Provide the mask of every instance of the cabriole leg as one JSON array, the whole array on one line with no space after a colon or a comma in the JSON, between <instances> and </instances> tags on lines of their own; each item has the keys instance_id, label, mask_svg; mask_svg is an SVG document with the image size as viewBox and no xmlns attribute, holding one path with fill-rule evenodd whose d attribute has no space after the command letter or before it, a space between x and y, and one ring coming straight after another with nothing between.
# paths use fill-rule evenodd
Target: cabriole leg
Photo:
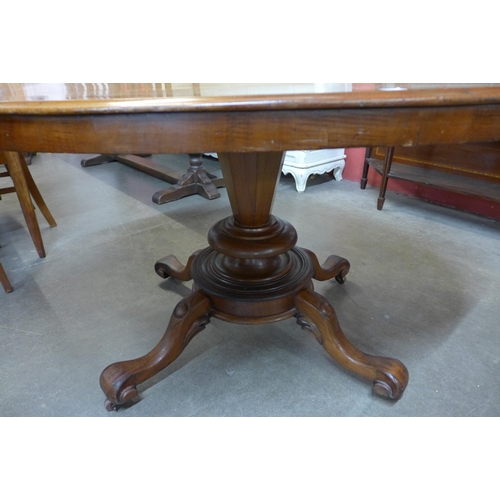
<instances>
[{"instance_id":1,"label":"cabriole leg","mask_svg":"<svg viewBox=\"0 0 500 500\"><path fill-rule=\"evenodd\" d=\"M100 385L107 398L105 405L107 410L116 410L139 394L136 386L149 379L172 363L182 352L195 335L205 328L210 319L211 304L209 298L201 291L196 291L177 305L173 313L165 334L155 348L147 354L137 359L114 363L106 368L102 373L100 379Z\"/></svg>"},{"instance_id":2,"label":"cabriole leg","mask_svg":"<svg viewBox=\"0 0 500 500\"><path fill-rule=\"evenodd\" d=\"M334 310L324 297L310 290L303 290L295 299L297 314L297 322L304 329L312 333L334 360L349 370L373 382L373 391L378 395L394 400L400 399L408 383L409 376L406 367L399 361L393 358L373 356L364 353L352 345L343 333Z\"/></svg>"}]
</instances>

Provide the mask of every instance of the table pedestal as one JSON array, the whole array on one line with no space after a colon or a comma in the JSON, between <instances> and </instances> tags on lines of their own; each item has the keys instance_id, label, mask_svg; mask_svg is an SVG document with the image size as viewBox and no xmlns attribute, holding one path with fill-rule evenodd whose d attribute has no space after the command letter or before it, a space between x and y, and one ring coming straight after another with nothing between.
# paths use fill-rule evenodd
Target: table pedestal
<instances>
[{"instance_id":1,"label":"table pedestal","mask_svg":"<svg viewBox=\"0 0 500 500\"><path fill-rule=\"evenodd\" d=\"M313 279L322 281L335 278L340 284L344 282L350 266L348 261L338 256L330 256L322 266L313 252L296 246L297 234L292 225L270 214L283 160L283 153L231 153L218 155L226 184L233 214L214 225L208 235L209 247L193 253L185 267L172 255L158 261L155 266L156 271L162 278L173 277L185 281L194 279L194 292L188 297L180 301L174 310L165 334L152 351L137 359L115 363L107 367L101 375L100 384L107 398L105 407L109 410L117 409L138 395L137 386L161 371L177 358L195 335L205 328L211 317L235 323L258 324L273 322L294 316L301 327L311 333L338 363L355 373L371 381L376 394L395 400L400 399L408 382L408 371L400 361L390 358L371 356L360 351L350 343L343 333L334 310L325 298L313 291Z\"/></svg>"}]
</instances>

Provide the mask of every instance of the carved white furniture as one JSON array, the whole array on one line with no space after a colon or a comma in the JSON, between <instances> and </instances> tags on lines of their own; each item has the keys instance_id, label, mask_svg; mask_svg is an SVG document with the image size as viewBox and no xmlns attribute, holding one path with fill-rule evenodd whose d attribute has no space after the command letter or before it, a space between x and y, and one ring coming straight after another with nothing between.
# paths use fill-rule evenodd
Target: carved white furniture
<instances>
[{"instance_id":1,"label":"carved white furniture","mask_svg":"<svg viewBox=\"0 0 500 500\"><path fill-rule=\"evenodd\" d=\"M345 166L345 150L341 148L339 149L334 149L307 151L288 151L285 156L282 172L285 174L290 174L294 177L296 184L296 190L300 193L305 190L308 178L314 174L318 175L327 173L333 171L334 178L338 181L342 180L342 173Z\"/></svg>"}]
</instances>

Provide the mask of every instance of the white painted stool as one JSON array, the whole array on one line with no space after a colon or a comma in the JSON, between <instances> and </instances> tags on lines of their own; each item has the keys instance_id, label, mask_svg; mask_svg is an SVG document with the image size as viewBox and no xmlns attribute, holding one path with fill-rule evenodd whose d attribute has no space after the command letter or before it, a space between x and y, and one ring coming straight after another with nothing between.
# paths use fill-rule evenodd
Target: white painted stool
<instances>
[{"instance_id":1,"label":"white painted stool","mask_svg":"<svg viewBox=\"0 0 500 500\"><path fill-rule=\"evenodd\" d=\"M341 149L333 149L306 151L288 151L285 156L282 172L285 174L290 174L294 177L297 191L300 193L305 191L308 178L314 174L318 175L334 171L332 172L336 181L341 181L344 168L346 155L344 154L345 150Z\"/></svg>"}]
</instances>

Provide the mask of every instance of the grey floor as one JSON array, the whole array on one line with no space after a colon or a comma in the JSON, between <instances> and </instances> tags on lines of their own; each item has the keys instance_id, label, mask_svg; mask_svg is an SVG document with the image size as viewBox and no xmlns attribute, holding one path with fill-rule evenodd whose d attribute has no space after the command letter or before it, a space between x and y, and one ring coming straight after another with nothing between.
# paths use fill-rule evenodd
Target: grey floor
<instances>
[{"instance_id":1,"label":"grey floor","mask_svg":"<svg viewBox=\"0 0 500 500\"><path fill-rule=\"evenodd\" d=\"M39 259L28 233L15 194L5 195L0 202L0 259L16 291L7 295L0 289L0 416L94 416L115 418L141 416L500 416L500 299L500 228L498 222L391 193L382 212L376 210L377 192L373 187L361 192L357 183L318 177L310 181L304 194L297 194L291 177L282 177L272 213L293 223L299 233L299 245L312 249L322 261L332 252L350 259L351 271L344 287L332 282L317 283L315 288L334 304L345 333L358 348L370 354L393 356L404 362L410 373L409 386L400 402L390 402L372 395L371 384L356 378L335 363L311 336L299 328L293 320L262 326L239 326L213 320L170 367L140 387L139 402L117 412L106 412L98 380L101 372L111 362L138 357L149 351L162 336L175 303L190 293L190 284L160 279L152 269L156 260L171 253L185 261L193 251L206 246L206 230L231 212L225 190L219 200L209 201L197 195L158 207L151 200L152 193L166 186L163 182L116 163L82 169L80 159L91 155L36 155L30 169L59 226L51 229L37 211L48 257ZM185 169L187 156L162 156L157 161ZM216 160L205 160L207 170L219 170Z\"/></svg>"}]
</instances>

